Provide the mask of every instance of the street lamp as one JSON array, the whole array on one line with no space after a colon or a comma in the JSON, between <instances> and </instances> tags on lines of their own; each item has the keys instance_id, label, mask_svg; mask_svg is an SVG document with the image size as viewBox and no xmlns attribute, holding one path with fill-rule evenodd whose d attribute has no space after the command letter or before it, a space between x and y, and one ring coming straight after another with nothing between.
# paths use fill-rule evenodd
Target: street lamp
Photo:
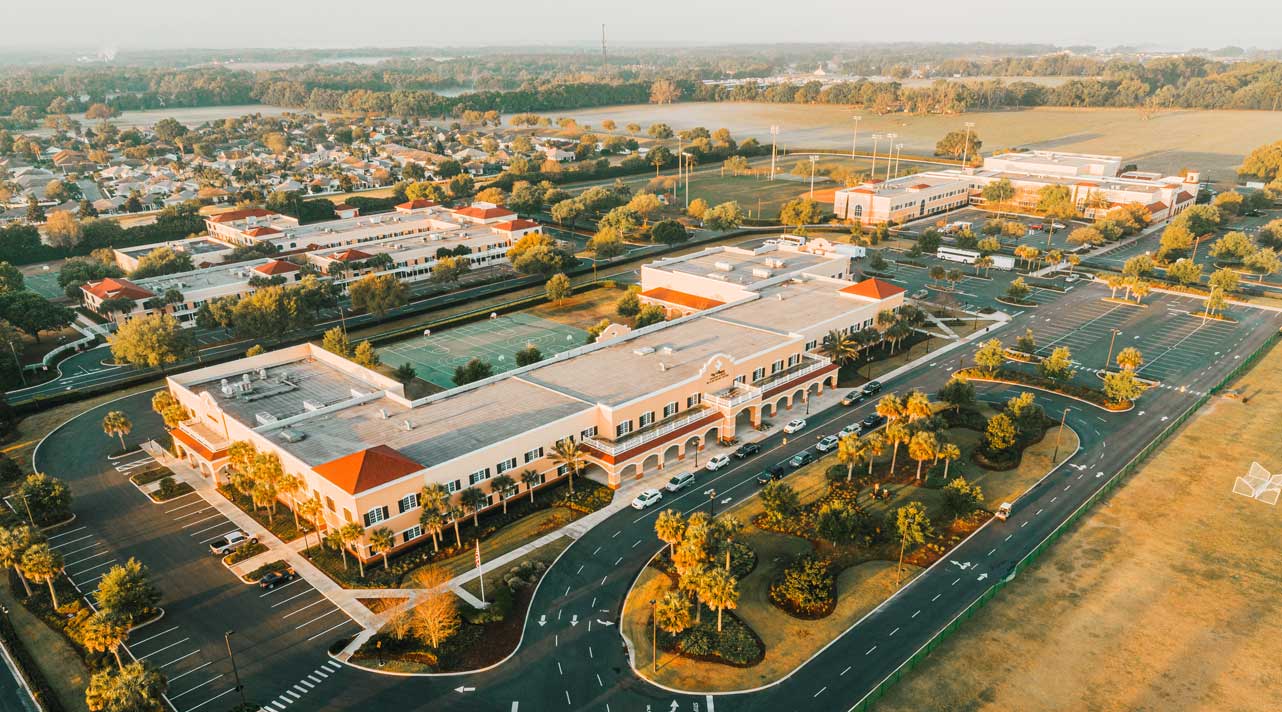
<instances>
[{"instance_id":1,"label":"street lamp","mask_svg":"<svg viewBox=\"0 0 1282 712\"><path fill-rule=\"evenodd\" d=\"M657 601L653 598L650 602L652 609L652 673L657 672Z\"/></svg>"},{"instance_id":2,"label":"street lamp","mask_svg":"<svg viewBox=\"0 0 1282 712\"><path fill-rule=\"evenodd\" d=\"M1103 370L1107 373L1109 369L1109 365L1112 361L1112 355L1115 339L1119 332L1115 327L1111 331L1110 344L1107 357L1104 366Z\"/></svg>"},{"instance_id":3,"label":"street lamp","mask_svg":"<svg viewBox=\"0 0 1282 712\"><path fill-rule=\"evenodd\" d=\"M898 170L900 154L903 147L903 143L895 144L895 151L894 168L893 175L897 178L898 174Z\"/></svg>"},{"instance_id":4,"label":"street lamp","mask_svg":"<svg viewBox=\"0 0 1282 712\"><path fill-rule=\"evenodd\" d=\"M30 509L28 496L19 492L18 495L23 499L26 510L28 514L29 520L33 527L35 525L34 518Z\"/></svg>"},{"instance_id":5,"label":"street lamp","mask_svg":"<svg viewBox=\"0 0 1282 712\"><path fill-rule=\"evenodd\" d=\"M890 154L893 150L893 142L899 135L895 133L889 133L885 135L891 145L888 149L886 174L888 180L890 176Z\"/></svg>"},{"instance_id":6,"label":"street lamp","mask_svg":"<svg viewBox=\"0 0 1282 712\"><path fill-rule=\"evenodd\" d=\"M814 187L817 156L813 154L809 157L811 165L810 186L810 191L809 196L811 200L813 200L814 194Z\"/></svg>"},{"instance_id":7,"label":"street lamp","mask_svg":"<svg viewBox=\"0 0 1282 712\"><path fill-rule=\"evenodd\" d=\"M878 143L882 137L881 134L873 134L874 146L872 154L872 163L870 171L870 180L876 181L876 166Z\"/></svg>"},{"instance_id":8,"label":"street lamp","mask_svg":"<svg viewBox=\"0 0 1282 712\"><path fill-rule=\"evenodd\" d=\"M235 684L235 689L239 692L242 706L247 704L245 699L244 688L240 681L238 671L229 637L234 634L234 631L226 631L224 635L227 652L232 664Z\"/></svg>"},{"instance_id":9,"label":"street lamp","mask_svg":"<svg viewBox=\"0 0 1282 712\"><path fill-rule=\"evenodd\" d=\"M779 130L778 124L770 126L771 141L772 139L771 154L770 181L773 181L776 173L776 141Z\"/></svg>"},{"instance_id":10,"label":"street lamp","mask_svg":"<svg viewBox=\"0 0 1282 712\"><path fill-rule=\"evenodd\" d=\"M965 122L964 125L966 130L964 144L964 149L962 163L963 168L968 165L968 159L969 137L971 130L975 126L974 122Z\"/></svg>"},{"instance_id":11,"label":"street lamp","mask_svg":"<svg viewBox=\"0 0 1282 712\"><path fill-rule=\"evenodd\" d=\"M858 115L853 116L854 126L852 141L852 147L851 156L853 160L856 157L857 149L858 126L863 116Z\"/></svg>"},{"instance_id":12,"label":"street lamp","mask_svg":"<svg viewBox=\"0 0 1282 712\"><path fill-rule=\"evenodd\" d=\"M710 514L712 519L715 519L715 509L717 492L716 492L715 488L709 491L710 507Z\"/></svg>"}]
</instances>

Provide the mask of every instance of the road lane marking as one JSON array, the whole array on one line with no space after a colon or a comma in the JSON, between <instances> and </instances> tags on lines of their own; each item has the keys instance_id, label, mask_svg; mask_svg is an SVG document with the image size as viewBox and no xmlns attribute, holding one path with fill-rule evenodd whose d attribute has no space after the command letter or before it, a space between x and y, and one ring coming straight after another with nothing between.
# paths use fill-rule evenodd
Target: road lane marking
<instances>
[{"instance_id":1,"label":"road lane marking","mask_svg":"<svg viewBox=\"0 0 1282 712\"><path fill-rule=\"evenodd\" d=\"M563 676L564 675L561 663L558 661L556 662L559 674Z\"/></svg>"},{"instance_id":2,"label":"road lane marking","mask_svg":"<svg viewBox=\"0 0 1282 712\"><path fill-rule=\"evenodd\" d=\"M996 550L996 548L994 548L990 550L986 556L991 556Z\"/></svg>"}]
</instances>

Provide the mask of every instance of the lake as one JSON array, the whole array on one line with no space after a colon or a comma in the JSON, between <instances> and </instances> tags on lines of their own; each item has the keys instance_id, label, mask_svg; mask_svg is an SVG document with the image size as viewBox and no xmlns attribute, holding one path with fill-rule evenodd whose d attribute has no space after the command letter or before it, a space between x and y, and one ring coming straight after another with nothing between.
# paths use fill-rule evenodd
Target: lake
<instances>
[{"instance_id":1,"label":"lake","mask_svg":"<svg viewBox=\"0 0 1282 712\"><path fill-rule=\"evenodd\" d=\"M740 140L751 136L768 145L771 125L779 126L779 146L795 149L850 150L855 113L864 116L859 124L860 151L871 150L873 133L896 133L905 153L932 153L935 143L950 130L962 129L965 122L973 122L986 154L1001 148L1018 147L1121 155L1145 169L1173 173L1184 167L1198 168L1215 181L1231 181L1243 156L1257 146L1282 139L1282 112L1172 110L1146 118L1134 109L1043 108L944 115L876 114L843 106L725 102L715 103L693 102L668 105L629 105L544 113L550 117L571 116L581 123L595 126L610 118L621 126L633 121L644 127L661 121L678 130L701 126L714 130L725 126ZM890 141L879 142L883 151Z\"/></svg>"}]
</instances>

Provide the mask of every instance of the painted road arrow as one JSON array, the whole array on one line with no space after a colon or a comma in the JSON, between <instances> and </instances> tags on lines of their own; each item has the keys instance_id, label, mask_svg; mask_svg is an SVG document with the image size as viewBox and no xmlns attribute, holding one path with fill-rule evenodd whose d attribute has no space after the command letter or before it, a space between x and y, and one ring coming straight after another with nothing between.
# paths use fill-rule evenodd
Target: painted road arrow
<instances>
[{"instance_id":1,"label":"painted road arrow","mask_svg":"<svg viewBox=\"0 0 1282 712\"><path fill-rule=\"evenodd\" d=\"M459 693L463 693L475 691L476 687L469 687L461 686L453 689Z\"/></svg>"},{"instance_id":2,"label":"painted road arrow","mask_svg":"<svg viewBox=\"0 0 1282 712\"><path fill-rule=\"evenodd\" d=\"M985 580L988 576L989 575L985 572L986 573L982 573L977 577L977 581L981 581Z\"/></svg>"},{"instance_id":3,"label":"painted road arrow","mask_svg":"<svg viewBox=\"0 0 1282 712\"><path fill-rule=\"evenodd\" d=\"M571 626L577 626L578 622L578 616L573 614L570 622Z\"/></svg>"},{"instance_id":4,"label":"painted road arrow","mask_svg":"<svg viewBox=\"0 0 1282 712\"><path fill-rule=\"evenodd\" d=\"M538 625L541 627L545 626L547 622L547 618L546 614L541 615L538 621Z\"/></svg>"},{"instance_id":5,"label":"painted road arrow","mask_svg":"<svg viewBox=\"0 0 1282 712\"><path fill-rule=\"evenodd\" d=\"M614 625L614 621L603 621L599 619L596 619L596 623L600 625L606 626L610 626Z\"/></svg>"}]
</instances>

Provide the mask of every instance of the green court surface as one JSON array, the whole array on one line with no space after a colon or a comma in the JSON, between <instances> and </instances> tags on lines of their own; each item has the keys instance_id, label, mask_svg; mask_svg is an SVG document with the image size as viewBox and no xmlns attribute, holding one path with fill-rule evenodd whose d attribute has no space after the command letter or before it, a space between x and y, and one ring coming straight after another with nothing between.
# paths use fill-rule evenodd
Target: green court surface
<instances>
[{"instance_id":1,"label":"green court surface","mask_svg":"<svg viewBox=\"0 0 1282 712\"><path fill-rule=\"evenodd\" d=\"M530 344L538 348L545 358L584 345L586 338L586 331L523 313L514 313L463 325L401 341L378 349L380 361L395 368L407 363L415 367L418 377L445 388L453 388L454 369L475 357L490 363L496 374L516 368L515 353Z\"/></svg>"},{"instance_id":2,"label":"green court surface","mask_svg":"<svg viewBox=\"0 0 1282 712\"><path fill-rule=\"evenodd\" d=\"M24 275L24 283L27 289L47 298L52 299L64 296L63 290L57 283L58 271L50 271Z\"/></svg>"}]
</instances>

